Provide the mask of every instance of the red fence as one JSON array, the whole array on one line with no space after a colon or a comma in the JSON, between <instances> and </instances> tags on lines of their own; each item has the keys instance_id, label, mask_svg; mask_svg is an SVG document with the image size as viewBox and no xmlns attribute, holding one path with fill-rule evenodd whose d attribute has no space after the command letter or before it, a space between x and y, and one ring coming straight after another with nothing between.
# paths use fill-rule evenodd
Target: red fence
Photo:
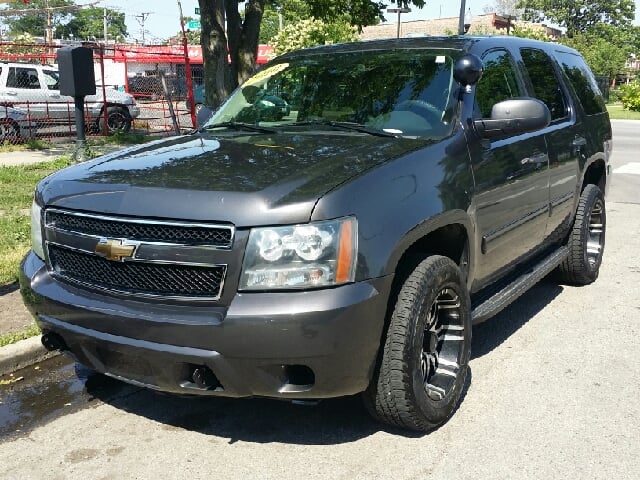
<instances>
[{"instance_id":1,"label":"red fence","mask_svg":"<svg viewBox=\"0 0 640 480\"><path fill-rule=\"evenodd\" d=\"M94 70L97 86L96 95L85 99L85 120L90 134L104 134L116 129L168 135L194 128L187 98L195 98L195 104L202 102L204 77L202 53L200 46L189 46L187 51L193 83L190 92L187 87L185 53L182 46L99 45L83 43L94 50ZM29 137L46 138L75 135L74 99L59 95L55 65L56 50L64 45L0 43L0 142L19 142ZM258 63L265 63L272 52L269 46L259 46Z\"/></svg>"}]
</instances>

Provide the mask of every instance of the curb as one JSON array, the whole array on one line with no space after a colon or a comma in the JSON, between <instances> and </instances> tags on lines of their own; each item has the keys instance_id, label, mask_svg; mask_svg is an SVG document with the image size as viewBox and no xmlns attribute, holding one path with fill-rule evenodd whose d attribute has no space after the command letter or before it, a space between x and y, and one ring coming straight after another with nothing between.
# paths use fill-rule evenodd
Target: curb
<instances>
[{"instance_id":1,"label":"curb","mask_svg":"<svg viewBox=\"0 0 640 480\"><path fill-rule=\"evenodd\" d=\"M0 348L0 376L9 374L17 370L55 356L60 352L48 352L42 345L40 339L40 335L35 336Z\"/></svg>"}]
</instances>

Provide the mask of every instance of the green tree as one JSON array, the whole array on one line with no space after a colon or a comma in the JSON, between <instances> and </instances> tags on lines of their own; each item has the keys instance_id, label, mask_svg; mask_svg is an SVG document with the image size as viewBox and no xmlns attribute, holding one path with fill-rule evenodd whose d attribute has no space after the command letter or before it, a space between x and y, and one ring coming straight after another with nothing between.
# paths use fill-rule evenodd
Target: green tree
<instances>
[{"instance_id":1,"label":"green tree","mask_svg":"<svg viewBox=\"0 0 640 480\"><path fill-rule=\"evenodd\" d=\"M283 26L298 22L301 20L311 18L311 10L310 6L307 2L300 0L274 0L266 2L265 6L265 10L260 28L260 43L264 44L269 42L279 31L281 21Z\"/></svg>"},{"instance_id":2,"label":"green tree","mask_svg":"<svg viewBox=\"0 0 640 480\"><path fill-rule=\"evenodd\" d=\"M595 75L606 76L612 81L615 79L616 75L624 72L626 61L628 57L628 50L620 47L604 38L591 34L578 34L571 38L565 38L561 42L579 51Z\"/></svg>"},{"instance_id":3,"label":"green tree","mask_svg":"<svg viewBox=\"0 0 640 480\"><path fill-rule=\"evenodd\" d=\"M53 7L49 10L51 17L51 25L57 27L65 22L69 19L74 6L73 0L32 0L27 4L23 3L22 0L12 0L9 5L9 10L34 10L34 14L22 14L14 16L6 16L4 22L8 27L10 35L14 36L27 33L35 37L44 37L47 26L47 11L44 7ZM59 7L69 7L64 9Z\"/></svg>"},{"instance_id":4,"label":"green tree","mask_svg":"<svg viewBox=\"0 0 640 480\"><path fill-rule=\"evenodd\" d=\"M191 21L196 20L194 17L188 16L184 16L183 19L185 26L185 36L187 37L187 41L188 45L200 45L201 33L200 29L189 29L187 24ZM182 31L180 30L174 35L168 39L164 42L165 44L176 45L176 44L181 45L182 43Z\"/></svg>"},{"instance_id":5,"label":"green tree","mask_svg":"<svg viewBox=\"0 0 640 480\"><path fill-rule=\"evenodd\" d=\"M358 37L356 28L344 22L340 22L326 23L322 21L314 19L307 19L288 25L272 39L272 44L277 55L304 48L320 45L352 41L356 41Z\"/></svg>"},{"instance_id":6,"label":"green tree","mask_svg":"<svg viewBox=\"0 0 640 480\"><path fill-rule=\"evenodd\" d=\"M524 9L523 19L536 22L547 21L554 23L566 28L568 37L572 37L579 33L583 33L595 26L602 23L620 27L629 27L635 15L635 0L602 0L598 1L574 0L520 0L517 7Z\"/></svg>"},{"instance_id":7,"label":"green tree","mask_svg":"<svg viewBox=\"0 0 640 480\"><path fill-rule=\"evenodd\" d=\"M262 20L267 5L280 6L285 15L284 2L261 0L247 0L243 17L240 13L238 0L215 1L199 0L202 27L201 36L205 73L205 87L208 105L219 105L237 85L247 79L253 72L255 67ZM307 3L310 16L330 23L337 19L347 19L348 23L359 29L366 25L374 24L384 18L383 13L386 4L372 0L310 0L306 3L290 0L293 10L308 11L302 4ZM412 5L420 9L426 4L425 0L398 0L397 4L401 6ZM231 58L229 63L227 55Z\"/></svg>"},{"instance_id":8,"label":"green tree","mask_svg":"<svg viewBox=\"0 0 640 480\"><path fill-rule=\"evenodd\" d=\"M104 36L104 8L90 7L76 11L72 14L69 22L57 28L56 32L63 36L68 37L71 33L75 38L82 39L89 39L93 38L102 39ZM107 9L107 34L110 39L123 40L127 35L127 30L125 22L125 14L113 10Z\"/></svg>"}]
</instances>

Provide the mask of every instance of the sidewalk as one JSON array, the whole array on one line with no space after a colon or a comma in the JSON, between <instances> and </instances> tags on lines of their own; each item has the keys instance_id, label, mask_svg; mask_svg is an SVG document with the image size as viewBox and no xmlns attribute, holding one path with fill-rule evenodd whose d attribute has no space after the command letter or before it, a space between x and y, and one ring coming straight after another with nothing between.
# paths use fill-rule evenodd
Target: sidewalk
<instances>
[{"instance_id":1,"label":"sidewalk","mask_svg":"<svg viewBox=\"0 0 640 480\"><path fill-rule=\"evenodd\" d=\"M70 153L72 147L68 146L57 146L46 150L26 150L0 153L0 166L15 166L38 163L45 161L53 161L56 157Z\"/></svg>"}]
</instances>

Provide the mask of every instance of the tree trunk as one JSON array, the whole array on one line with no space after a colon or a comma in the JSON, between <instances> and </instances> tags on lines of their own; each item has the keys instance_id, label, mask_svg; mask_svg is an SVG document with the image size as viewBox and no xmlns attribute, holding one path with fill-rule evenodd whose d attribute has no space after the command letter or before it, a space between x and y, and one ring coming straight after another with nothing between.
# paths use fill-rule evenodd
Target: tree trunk
<instances>
[{"instance_id":1,"label":"tree trunk","mask_svg":"<svg viewBox=\"0 0 640 480\"><path fill-rule=\"evenodd\" d=\"M260 27L264 11L265 0L250 0L246 5L245 18L238 47L237 70L237 75L238 83L241 84L251 76L254 72L257 59Z\"/></svg>"},{"instance_id":2,"label":"tree trunk","mask_svg":"<svg viewBox=\"0 0 640 480\"><path fill-rule=\"evenodd\" d=\"M227 41L224 29L225 21L224 0L199 0L201 16L201 41L204 64L204 83L206 96L205 100L206 104L215 108L221 104L228 96L232 89L231 84L227 53Z\"/></svg>"},{"instance_id":3,"label":"tree trunk","mask_svg":"<svg viewBox=\"0 0 640 480\"><path fill-rule=\"evenodd\" d=\"M239 0L199 0L201 20L201 40L204 63L204 80L207 104L214 107L219 106L239 84L243 82L253 74L257 57L260 25L264 10L265 0L249 0L246 5L244 23L238 11ZM225 15L226 17L226 32L225 29Z\"/></svg>"}]
</instances>

